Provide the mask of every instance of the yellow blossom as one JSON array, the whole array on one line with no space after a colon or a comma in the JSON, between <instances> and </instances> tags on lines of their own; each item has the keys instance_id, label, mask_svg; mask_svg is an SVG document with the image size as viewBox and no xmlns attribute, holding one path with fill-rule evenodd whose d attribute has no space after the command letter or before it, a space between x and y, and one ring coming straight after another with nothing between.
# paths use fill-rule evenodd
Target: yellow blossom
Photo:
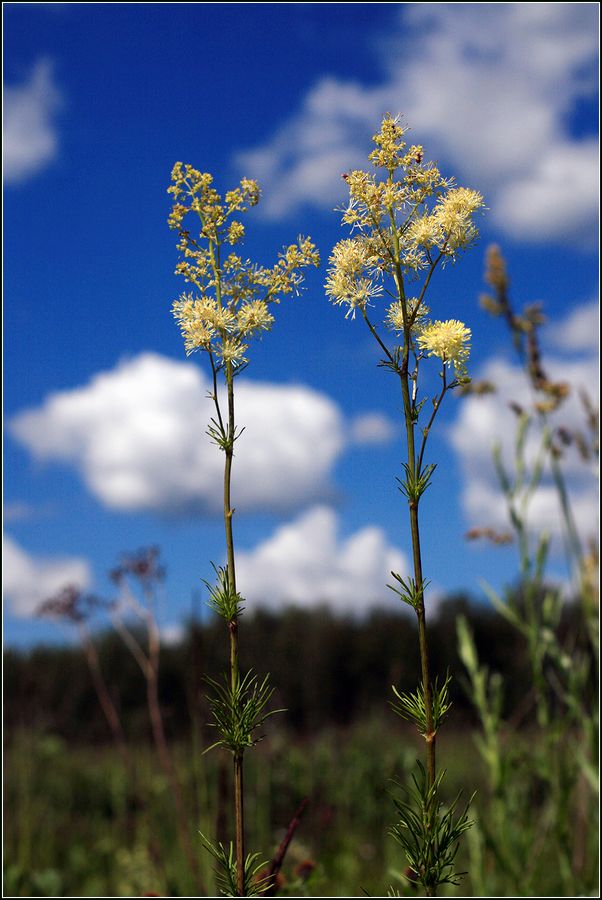
<instances>
[{"instance_id":1,"label":"yellow blossom","mask_svg":"<svg viewBox=\"0 0 602 900\"><path fill-rule=\"evenodd\" d=\"M198 295L184 294L173 305L173 313L182 333L187 354L199 349L209 351L224 363L242 364L247 346L244 339L270 329L274 320L267 307L267 302L277 302L281 296L299 291L303 278L301 270L307 266L319 264L319 253L309 237L302 237L282 251L273 267L261 267L235 253L225 254L222 247L239 243L245 236L244 224L232 215L244 213L260 200L260 188L255 180L247 178L241 179L239 186L226 192L223 199L213 185L213 176L178 161L172 169L171 184L167 191L173 196L173 205L169 220L169 226L179 232L177 248L181 256L175 271L198 290ZM198 218L199 235L195 238L184 221L192 213Z\"/></svg>"},{"instance_id":2,"label":"yellow blossom","mask_svg":"<svg viewBox=\"0 0 602 900\"><path fill-rule=\"evenodd\" d=\"M434 209L433 217L439 226L444 247L446 252L452 254L461 249L466 249L474 240L478 234L472 218L474 213L484 205L483 197L479 192L466 188L460 187L448 191L438 202Z\"/></svg>"},{"instance_id":3,"label":"yellow blossom","mask_svg":"<svg viewBox=\"0 0 602 900\"><path fill-rule=\"evenodd\" d=\"M274 317L271 315L265 302L261 300L254 300L241 306L238 312L237 319L237 328L240 334L249 335L262 330L266 331L270 330L274 322Z\"/></svg>"},{"instance_id":4,"label":"yellow blossom","mask_svg":"<svg viewBox=\"0 0 602 900\"><path fill-rule=\"evenodd\" d=\"M417 338L420 349L429 356L439 357L445 364L449 365L453 363L457 374L464 374L466 369L465 364L469 355L471 331L460 321L452 319L445 321L436 321L424 326Z\"/></svg>"},{"instance_id":5,"label":"yellow blossom","mask_svg":"<svg viewBox=\"0 0 602 900\"><path fill-rule=\"evenodd\" d=\"M243 239L245 230L244 225L240 222L236 221L232 221L229 226L227 239L230 244L233 245L237 243Z\"/></svg>"},{"instance_id":6,"label":"yellow blossom","mask_svg":"<svg viewBox=\"0 0 602 900\"><path fill-rule=\"evenodd\" d=\"M198 349L211 350L211 343L216 333L213 318L215 310L215 301L204 299L193 299L191 294L181 296L179 300L175 301L172 306L174 316L179 325L185 342L185 348L187 355Z\"/></svg>"},{"instance_id":7,"label":"yellow blossom","mask_svg":"<svg viewBox=\"0 0 602 900\"><path fill-rule=\"evenodd\" d=\"M241 180L241 191L248 201L250 206L254 206L259 202L260 196L260 189L258 183L254 180L243 177Z\"/></svg>"},{"instance_id":8,"label":"yellow blossom","mask_svg":"<svg viewBox=\"0 0 602 900\"><path fill-rule=\"evenodd\" d=\"M376 148L369 156L374 165L382 167L392 171L398 168L401 164L402 158L401 154L406 145L403 141L404 130L400 123L400 119L387 115L383 118L380 130L373 138Z\"/></svg>"},{"instance_id":9,"label":"yellow blossom","mask_svg":"<svg viewBox=\"0 0 602 900\"><path fill-rule=\"evenodd\" d=\"M368 243L360 238L343 240L334 247L330 260L331 264L325 286L326 293L331 297L335 305L349 305L346 315L354 317L356 308L365 309L371 298L382 293L382 286L375 281L375 271L378 261L374 256Z\"/></svg>"},{"instance_id":10,"label":"yellow blossom","mask_svg":"<svg viewBox=\"0 0 602 900\"><path fill-rule=\"evenodd\" d=\"M424 269L434 269L444 258L455 257L472 243L478 234L473 217L483 205L483 198L478 191L456 186L453 178L444 177L434 163L425 161L423 146L416 144L407 147L404 137L407 130L400 120L387 114L383 119L380 130L373 138L375 147L369 157L377 169L386 169L385 178L378 172L355 170L342 175L349 189L349 203L343 210L343 223L359 231L361 238L379 246L372 265L373 271L417 278ZM342 298L345 294L339 274L331 271L327 290L332 297L334 288ZM367 283L359 284L361 298L355 305L366 299Z\"/></svg>"},{"instance_id":11,"label":"yellow blossom","mask_svg":"<svg viewBox=\"0 0 602 900\"><path fill-rule=\"evenodd\" d=\"M223 362L239 365L247 361L244 356L244 354L248 347L236 338L229 337L224 339L217 349L218 355Z\"/></svg>"},{"instance_id":12,"label":"yellow blossom","mask_svg":"<svg viewBox=\"0 0 602 900\"><path fill-rule=\"evenodd\" d=\"M424 303L419 303L419 298L411 298L406 301L406 308L408 313L408 317L412 328L416 329L421 327L421 323L424 318L430 312ZM404 331L405 325L405 319L403 309L403 305L401 301L396 301L389 306L386 318L387 323L391 329L400 332Z\"/></svg>"}]
</instances>

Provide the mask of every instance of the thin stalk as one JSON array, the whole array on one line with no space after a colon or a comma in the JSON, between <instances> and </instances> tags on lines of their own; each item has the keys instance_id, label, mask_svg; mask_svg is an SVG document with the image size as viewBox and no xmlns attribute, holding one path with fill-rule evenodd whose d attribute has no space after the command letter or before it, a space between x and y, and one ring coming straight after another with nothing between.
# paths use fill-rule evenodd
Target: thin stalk
<instances>
[{"instance_id":1,"label":"thin stalk","mask_svg":"<svg viewBox=\"0 0 602 900\"><path fill-rule=\"evenodd\" d=\"M231 478L235 432L234 379L232 364L228 361L225 367L228 407L228 440L225 449L224 484L224 519L227 550L227 559L228 581L231 591L236 595L236 585L235 562L232 520L234 511L231 505ZM243 752L234 755L235 848L236 854L237 888L239 896L244 896L245 889L244 880L245 841L244 826L243 769ZM229 623L230 653L230 678L233 691L238 687L240 674L238 640L238 617L236 614Z\"/></svg>"},{"instance_id":2,"label":"thin stalk","mask_svg":"<svg viewBox=\"0 0 602 900\"><path fill-rule=\"evenodd\" d=\"M432 413L426 427L423 430L423 437L418 458L417 470L419 474L422 469L423 458L429 434L435 419L449 386L447 383L445 365L444 363L441 375L443 384L442 389L434 404Z\"/></svg>"},{"instance_id":3,"label":"thin stalk","mask_svg":"<svg viewBox=\"0 0 602 900\"><path fill-rule=\"evenodd\" d=\"M131 756L128 749L124 731L120 717L102 673L98 654L85 624L79 624L80 639L98 699L129 777L131 778L134 770Z\"/></svg>"},{"instance_id":4,"label":"thin stalk","mask_svg":"<svg viewBox=\"0 0 602 900\"><path fill-rule=\"evenodd\" d=\"M419 497L410 497L408 500L412 546L414 576L417 600L416 610L419 635L419 642L426 722L427 770L429 788L434 785L436 774L436 734L433 725L433 708L424 598L424 582L421 558L420 534L418 513ZM407 441L408 468L414 478L417 474L415 442L415 421L410 394L408 364L411 345L411 325L409 321L406 297L401 267L399 238L393 213L390 210L390 215L395 254L395 279L405 323L402 366L398 369L401 385ZM418 308L436 266L443 254L440 254L437 260L432 264L420 297ZM388 178L391 182L393 175L391 171ZM427 887L427 895L432 895Z\"/></svg>"},{"instance_id":5,"label":"thin stalk","mask_svg":"<svg viewBox=\"0 0 602 900\"><path fill-rule=\"evenodd\" d=\"M436 736L433 726L432 696L424 598L423 593L424 583L422 566L418 508L419 500L411 498L408 500L412 545L414 576L418 601L416 608L419 636L419 644L426 719L427 771L429 788L434 784L436 772ZM400 375L406 429L409 471L415 473L416 461L414 431L415 426L412 414L407 366L403 366ZM409 336L406 332L405 339L404 358L409 350Z\"/></svg>"},{"instance_id":6,"label":"thin stalk","mask_svg":"<svg viewBox=\"0 0 602 900\"><path fill-rule=\"evenodd\" d=\"M235 802L235 841L237 876L237 889L239 897L245 895L244 861L245 845L244 822L243 766L243 756L242 752L234 756L234 780Z\"/></svg>"},{"instance_id":7,"label":"thin stalk","mask_svg":"<svg viewBox=\"0 0 602 900\"><path fill-rule=\"evenodd\" d=\"M236 571L232 520L234 512L231 502L231 481L235 436L234 372L231 360L225 362L224 371L227 390L227 429L225 429L220 407L217 390L217 371L210 353L213 376L213 399L217 412L220 429L225 439L223 445L225 455L223 493L223 508L227 556L228 583L231 592L236 596ZM244 896L245 889L244 861L245 857L244 810L243 785L243 751L235 754L233 759L234 775L235 842L237 882L237 891L239 896ZM238 640L238 615L234 614L228 623L230 650L230 682L233 693L238 687L240 675ZM220 241L209 241L211 263L215 278L216 299L219 307L222 308L222 295L220 253Z\"/></svg>"},{"instance_id":8,"label":"thin stalk","mask_svg":"<svg viewBox=\"0 0 602 900\"><path fill-rule=\"evenodd\" d=\"M199 865L190 840L187 812L175 765L165 731L159 696L160 635L152 608L152 597L147 593L148 608L144 609L132 594L128 593L129 606L146 625L148 646L146 654L119 614L113 611L111 617L115 628L139 665L146 683L147 705L153 739L159 760L169 783L175 806L177 824L182 848L199 889L204 890L200 877Z\"/></svg>"}]
</instances>

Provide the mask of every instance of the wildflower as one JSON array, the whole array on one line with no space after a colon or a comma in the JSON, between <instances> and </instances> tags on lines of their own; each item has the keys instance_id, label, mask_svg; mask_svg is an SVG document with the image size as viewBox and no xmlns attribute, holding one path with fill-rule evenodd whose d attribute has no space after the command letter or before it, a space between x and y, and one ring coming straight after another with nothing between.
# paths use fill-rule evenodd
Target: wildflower
<instances>
[{"instance_id":1,"label":"wildflower","mask_svg":"<svg viewBox=\"0 0 602 900\"><path fill-rule=\"evenodd\" d=\"M207 299L202 300L194 299L190 294L181 296L179 300L175 301L172 306L174 317L178 323L185 342L185 348L187 355L198 349L211 350L211 343L216 333L214 321L215 302Z\"/></svg>"},{"instance_id":2,"label":"wildflower","mask_svg":"<svg viewBox=\"0 0 602 900\"><path fill-rule=\"evenodd\" d=\"M423 215L414 220L410 225L406 233L406 242L417 247L430 248L437 245L442 237L440 224L435 215Z\"/></svg>"},{"instance_id":3,"label":"wildflower","mask_svg":"<svg viewBox=\"0 0 602 900\"><path fill-rule=\"evenodd\" d=\"M235 365L241 365L247 361L244 356L245 351L249 348L235 337L226 337L221 343L217 350L218 355L224 363L231 363Z\"/></svg>"},{"instance_id":4,"label":"wildflower","mask_svg":"<svg viewBox=\"0 0 602 900\"><path fill-rule=\"evenodd\" d=\"M436 321L424 326L417 338L420 348L430 356L440 357L446 365L454 364L457 375L464 375L466 370L465 364L469 354L470 346L468 342L472 332L460 321L452 319L445 321Z\"/></svg>"},{"instance_id":5,"label":"wildflower","mask_svg":"<svg viewBox=\"0 0 602 900\"><path fill-rule=\"evenodd\" d=\"M403 141L404 129L400 123L400 117L393 118L389 114L383 118L380 131L372 138L377 148L369 154L369 158L375 166L382 167L392 171L398 168L402 163L401 153L406 145Z\"/></svg>"},{"instance_id":6,"label":"wildflower","mask_svg":"<svg viewBox=\"0 0 602 900\"><path fill-rule=\"evenodd\" d=\"M261 300L256 300L242 305L238 312L237 319L237 327L240 333L249 335L262 330L266 331L270 330L274 322L274 317L271 315L265 302Z\"/></svg>"},{"instance_id":7,"label":"wildflower","mask_svg":"<svg viewBox=\"0 0 602 900\"><path fill-rule=\"evenodd\" d=\"M276 264L270 268L259 267L235 253L224 254L220 248L227 244L233 246L243 240L246 229L241 221L232 218L233 214L245 212L260 201L260 190L256 180L245 178L222 197L213 186L213 177L179 161L172 169L172 183L168 189L174 201L168 224L179 233L178 250L182 257L176 267L176 273L195 286L200 296L183 294L171 308L182 333L187 354L199 349L214 353L223 361L237 365L245 361L244 356L247 346L242 339L270 329L274 320L267 308L267 302L278 302L280 296L299 292L303 278L300 270L310 265L319 265L319 253L310 238L299 237L297 243L289 246L280 254ZM194 212L200 219L199 236L195 239L184 225L184 218Z\"/></svg>"},{"instance_id":8,"label":"wildflower","mask_svg":"<svg viewBox=\"0 0 602 900\"><path fill-rule=\"evenodd\" d=\"M254 180L243 177L241 180L241 191L251 207L255 205L259 202L261 192L258 183Z\"/></svg>"},{"instance_id":9,"label":"wildflower","mask_svg":"<svg viewBox=\"0 0 602 900\"><path fill-rule=\"evenodd\" d=\"M326 292L332 299L335 305L347 304L349 309L346 315L354 317L356 308L365 309L371 298L382 293L382 288L369 273L374 272L378 262L366 241L359 239L348 239L340 241L334 248L330 260L331 265L325 287Z\"/></svg>"},{"instance_id":10,"label":"wildflower","mask_svg":"<svg viewBox=\"0 0 602 900\"><path fill-rule=\"evenodd\" d=\"M408 319L411 327L416 328L421 328L421 322L429 312L428 308L424 303L420 303L418 298L411 298L406 301L406 308L408 315ZM402 332L405 328L405 321L403 304L399 301L395 301L390 306L387 312L386 321L390 328L395 331Z\"/></svg>"},{"instance_id":11,"label":"wildflower","mask_svg":"<svg viewBox=\"0 0 602 900\"><path fill-rule=\"evenodd\" d=\"M461 187L451 190L439 200L433 212L433 216L441 231L441 238L444 242L442 247L447 254L454 255L459 249L465 249L474 241L478 234L472 218L474 213L484 205L483 197L479 192L466 188Z\"/></svg>"},{"instance_id":12,"label":"wildflower","mask_svg":"<svg viewBox=\"0 0 602 900\"><path fill-rule=\"evenodd\" d=\"M232 221L229 226L227 239L230 244L233 245L237 243L243 239L245 230L244 225L240 222L236 221Z\"/></svg>"}]
</instances>

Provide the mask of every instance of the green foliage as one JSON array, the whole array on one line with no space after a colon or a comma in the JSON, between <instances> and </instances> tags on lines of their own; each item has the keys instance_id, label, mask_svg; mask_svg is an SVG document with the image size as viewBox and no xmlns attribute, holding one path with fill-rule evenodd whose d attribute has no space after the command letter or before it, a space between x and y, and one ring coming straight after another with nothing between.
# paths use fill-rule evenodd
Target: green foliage
<instances>
[{"instance_id":1,"label":"green foliage","mask_svg":"<svg viewBox=\"0 0 602 900\"><path fill-rule=\"evenodd\" d=\"M262 673L269 647L271 682L278 686L276 705L288 707L283 719L295 731L314 733L331 725L349 725L376 709L385 710L392 682L402 693L414 690L418 655L415 616L400 614L401 603L391 603L391 611L378 610L363 619L347 620L324 609L261 611L245 618L244 667ZM102 745L112 738L95 694L84 656L79 648L46 646L29 650L6 650L4 657L4 716L7 735L23 722L71 741ZM504 717L525 702L525 685L530 677L529 650L523 635L487 603L472 603L462 595L442 601L429 623L433 678L444 679L447 670L455 672L461 667L455 637L455 619L460 612L469 620L481 663L504 679ZM193 702L204 722L209 715L203 688L205 675L218 679L228 662L228 646L223 639L224 619L214 616L188 626L181 643L162 647L159 687L168 737L187 740L190 733L189 711ZM143 677L118 636L100 633L94 639L109 690L121 709L125 734L134 742L144 742L149 736ZM560 652L574 664L578 656L591 667L585 636L588 627L580 604L565 603L560 606L560 623L551 629L559 636ZM472 703L455 677L449 688L456 719L476 720ZM518 585L499 602L524 618L526 591ZM596 680L586 679L581 701L590 705ZM299 652L299 635L302 635L304 666L290 665ZM399 647L403 647L404 665L399 665ZM533 598L538 608L543 590Z\"/></svg>"},{"instance_id":2,"label":"green foliage","mask_svg":"<svg viewBox=\"0 0 602 900\"><path fill-rule=\"evenodd\" d=\"M214 444L226 453L232 451L235 442L241 436L246 427L236 428L233 434L230 434L229 430L225 429L221 421L211 418L210 423L206 429L206 433ZM239 372L235 371L233 377Z\"/></svg>"},{"instance_id":3,"label":"green foliage","mask_svg":"<svg viewBox=\"0 0 602 900\"><path fill-rule=\"evenodd\" d=\"M247 748L259 743L263 736L254 736L254 732L269 718L282 710L265 711L265 707L273 695L274 689L269 686L269 674L261 681L250 669L243 677L232 679L225 675L222 683L210 678L206 679L214 693L208 697L214 721L209 723L220 732L221 738L212 744L208 749L218 746L226 747L235 755L240 755Z\"/></svg>"},{"instance_id":4,"label":"green foliage","mask_svg":"<svg viewBox=\"0 0 602 900\"><path fill-rule=\"evenodd\" d=\"M403 479L397 478L400 492L407 498L410 503L417 503L430 484L432 476L436 468L436 464L429 464L420 470L411 468L407 463L402 463L406 475Z\"/></svg>"},{"instance_id":5,"label":"green foliage","mask_svg":"<svg viewBox=\"0 0 602 900\"><path fill-rule=\"evenodd\" d=\"M421 587L418 587L414 579L410 575L405 580L398 574L391 570L391 574L401 587L401 590L392 585L386 586L399 596L401 600L416 610L420 607L424 595L424 591L430 582L427 579L422 581Z\"/></svg>"},{"instance_id":6,"label":"green foliage","mask_svg":"<svg viewBox=\"0 0 602 900\"><path fill-rule=\"evenodd\" d=\"M597 868L597 851L587 841L598 802L596 761L598 721L596 690L597 625L591 597L591 570L588 575L562 466L562 446L576 441L585 460L590 452L579 433L553 426L548 414L558 409L571 389L564 383L553 383L546 376L536 331L543 321L539 309L530 308L518 317L509 304L505 266L497 248L490 248L487 279L497 292L486 304L496 314L503 312L532 390L532 407L511 405L518 416L512 458L504 463L500 444L494 447L493 460L518 548L521 589L498 592L484 584L493 609L521 642L526 661L523 695L517 703L507 703L508 683L481 660L473 630L462 616L457 623L459 652L467 673L466 691L480 719L480 732L474 740L486 768L490 803L478 818L478 828L469 841L475 884L486 885L489 892L509 891L533 896L549 874L550 856L553 860L556 893L573 897ZM529 520L532 504L546 477L550 477L558 499L567 568L579 589L573 603L567 603L560 590L545 583L551 537L545 532L535 533ZM582 623L573 633L566 632L567 611ZM516 725L525 725L525 735L516 730ZM590 569L597 567L597 558L591 558Z\"/></svg>"},{"instance_id":7,"label":"green foliage","mask_svg":"<svg viewBox=\"0 0 602 900\"><path fill-rule=\"evenodd\" d=\"M389 831L403 849L413 874L411 880L422 885L431 897L438 886L444 884L457 885L465 873L454 871L460 836L474 824L468 817L469 803L459 815L455 815L460 799L460 793L449 806L445 807L440 797L441 785L446 770L441 770L430 787L425 767L417 760L418 774L412 773L413 787L406 791L404 800L392 794L399 817L398 821Z\"/></svg>"},{"instance_id":8,"label":"green foliage","mask_svg":"<svg viewBox=\"0 0 602 900\"><path fill-rule=\"evenodd\" d=\"M237 886L237 873L234 843L230 841L227 846L220 842L214 844L200 831L202 843L206 850L213 856L217 863L215 870L217 886L223 896L232 897L240 896ZM269 877L260 877L260 871L266 867L266 861L261 861L259 853L250 853L245 857L244 872L244 896L260 896L270 882Z\"/></svg>"},{"instance_id":9,"label":"green foliage","mask_svg":"<svg viewBox=\"0 0 602 900\"><path fill-rule=\"evenodd\" d=\"M421 682L416 691L404 693L398 691L396 686L391 686L399 702L392 701L391 705L393 709L401 718L412 721L416 724L419 732L424 736L428 735L427 714L424 692L424 686ZM432 731L436 733L451 706L449 699L449 685L451 681L451 676L449 673L440 688L437 679L432 687Z\"/></svg>"},{"instance_id":10,"label":"green foliage","mask_svg":"<svg viewBox=\"0 0 602 900\"><path fill-rule=\"evenodd\" d=\"M127 779L118 751L109 744L65 742L49 734L5 730L5 807L8 813L4 825L5 896L124 896L126 884L137 885L136 896L151 892L174 897L197 896L175 829L173 799L151 748L142 742L132 743L136 779ZM388 713L383 703L382 716L335 728L305 729L302 737L281 729L283 717L275 717L264 741L245 760L249 848L262 848L271 859L294 810L304 795L311 799L281 871L286 880L278 896L356 896L365 891L378 897L390 882L404 895L416 895L416 887L402 877L405 862L399 846L386 833L392 817L384 783L408 780L423 741L410 726ZM441 894L472 896L591 896L598 886L596 801L572 806L570 848L576 855L570 890L562 889L559 848L553 825L565 812L537 778L533 766L543 764L548 752L540 734L506 723L502 744L511 754L511 790L505 789L502 844L496 822L497 801L491 792L488 772L470 736L480 731L469 727L455 702L440 745L448 769L442 786L451 800L467 780L478 792L470 811L477 822L462 840L456 861L458 870L470 869L459 889L441 889ZM221 770L229 771L226 754L206 754L188 739L173 744L175 762L183 788L192 839L201 830L228 845L229 831L216 830L216 821L230 810L230 797L221 798L218 787ZM218 894L213 872L214 859L199 846L198 856L208 893ZM576 743L568 736L558 746L556 763L561 769L575 763ZM153 863L150 872L137 861L141 845ZM313 861L312 876L301 883L298 871ZM470 620L477 642L486 645L487 635ZM45 884L50 870L60 874L60 885ZM515 686L506 678L506 696L514 696ZM586 782L584 798L593 796Z\"/></svg>"},{"instance_id":11,"label":"green foliage","mask_svg":"<svg viewBox=\"0 0 602 900\"><path fill-rule=\"evenodd\" d=\"M242 605L243 601L241 595L233 590L230 583L229 572L226 567L217 567L212 564L217 577L217 585L212 585L204 579L204 583L209 591L209 598L206 605L224 619L229 624L237 619L244 609Z\"/></svg>"}]
</instances>

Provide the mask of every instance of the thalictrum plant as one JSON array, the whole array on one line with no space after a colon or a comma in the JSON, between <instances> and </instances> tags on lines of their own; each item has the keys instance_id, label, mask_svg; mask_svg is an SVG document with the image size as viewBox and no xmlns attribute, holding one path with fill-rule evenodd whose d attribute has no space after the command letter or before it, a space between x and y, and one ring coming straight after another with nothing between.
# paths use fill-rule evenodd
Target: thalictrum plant
<instances>
[{"instance_id":1,"label":"thalictrum plant","mask_svg":"<svg viewBox=\"0 0 602 900\"><path fill-rule=\"evenodd\" d=\"M227 564L216 568L216 583L209 586L211 608L226 621L230 646L229 671L222 682L213 682L210 700L214 726L220 736L215 744L226 748L232 754L234 773L235 840L227 847L203 839L218 863L220 887L227 893L242 896L260 892L265 886L256 877L262 866L256 853L247 854L245 847L243 767L244 752L261 738L256 732L272 713L266 710L272 694L267 678L261 679L251 671L241 675L239 659L239 619L244 605L236 580L231 483L234 447L242 432L235 420L235 379L247 366L250 341L270 330L274 322L273 309L283 296L296 294L302 284L304 267L319 264L319 254L309 238L303 238L283 249L274 265L266 268L240 256L234 249L244 240L245 228L240 218L260 201L260 189L254 180L243 178L239 186L221 196L214 187L212 175L176 162L168 191L174 199L168 225L178 232L181 258L176 270L191 287L173 303L173 313L181 329L187 355L198 350L204 352L211 370L212 386L209 396L215 408L207 430L208 437L224 454L223 509ZM196 220L198 232L194 237L184 223L191 215Z\"/></svg>"},{"instance_id":2,"label":"thalictrum plant","mask_svg":"<svg viewBox=\"0 0 602 900\"><path fill-rule=\"evenodd\" d=\"M471 825L466 809L456 813L457 800L446 810L440 795L443 771L436 772L436 734L448 708L448 679L441 685L431 683L425 597L428 584L423 572L419 520L420 500L431 481L435 467L425 456L429 434L447 392L468 381L467 365L471 332L459 319L431 319L426 296L435 271L470 247L478 236L473 216L484 206L481 194L444 177L434 163L425 161L423 147L405 143L406 129L399 119L386 115L374 140L375 147L369 156L374 172L355 170L343 176L349 188L349 203L343 210L342 222L352 229L352 237L341 240L332 251L325 291L333 303L346 309L346 318L361 317L381 350L381 365L398 379L403 403L406 456L397 484L407 503L412 543L413 573L405 578L394 572L392 589L400 600L412 608L417 616L422 678L414 694L395 693L394 711L415 723L426 744L426 765L420 764L405 799L395 799L399 817L391 833L406 852L410 881L424 887L427 896L435 896L439 884L458 883L454 863L460 836ZM421 396L419 376L429 358L439 362L440 387L428 407L428 396Z\"/></svg>"}]
</instances>

